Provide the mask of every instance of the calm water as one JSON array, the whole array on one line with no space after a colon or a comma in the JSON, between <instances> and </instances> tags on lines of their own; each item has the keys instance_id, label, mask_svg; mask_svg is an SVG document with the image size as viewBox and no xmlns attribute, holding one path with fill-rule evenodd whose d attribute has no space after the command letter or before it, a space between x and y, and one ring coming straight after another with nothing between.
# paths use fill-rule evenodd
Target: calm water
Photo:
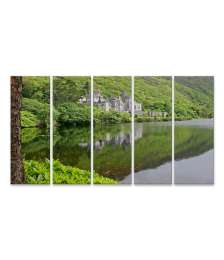
<instances>
[{"instance_id":1,"label":"calm water","mask_svg":"<svg viewBox=\"0 0 224 260\"><path fill-rule=\"evenodd\" d=\"M171 122L152 122L148 123L135 123L135 174L134 179L136 184L170 184L172 181L172 170L171 166L172 154L172 135Z\"/></svg>"},{"instance_id":2,"label":"calm water","mask_svg":"<svg viewBox=\"0 0 224 260\"><path fill-rule=\"evenodd\" d=\"M95 127L94 132L94 170L98 173L106 177L109 177L116 180L121 183L127 184L131 183L131 178L127 178L131 173L131 124L122 124L114 125L99 127Z\"/></svg>"},{"instance_id":3,"label":"calm water","mask_svg":"<svg viewBox=\"0 0 224 260\"><path fill-rule=\"evenodd\" d=\"M211 184L214 180L213 166L214 162L213 141L213 120L208 120L196 120L176 122L175 131L175 183L180 184ZM135 123L135 184L170 184L172 179L171 166L171 122L159 122L155 123ZM94 130L94 170L103 176L113 178L120 183L131 184L131 124L120 124L100 127L98 125ZM90 170L90 127L74 128L54 129L54 159L59 159L63 164L77 167L81 169ZM33 160L42 161L49 157L49 135L48 131L41 131L32 127L31 129L23 129L22 136L22 153L24 158L28 160Z\"/></svg>"},{"instance_id":4,"label":"calm water","mask_svg":"<svg viewBox=\"0 0 224 260\"><path fill-rule=\"evenodd\" d=\"M203 119L197 120L184 121L176 122L175 129L175 184L214 184L214 153L213 146L214 148L213 137L214 139L213 119Z\"/></svg>"},{"instance_id":5,"label":"calm water","mask_svg":"<svg viewBox=\"0 0 224 260\"><path fill-rule=\"evenodd\" d=\"M54 146L53 150L54 154L54 160L60 160L64 165L71 166L90 171L90 163L91 159L90 154L91 150L90 139L90 127L73 127L69 128L58 128L54 129Z\"/></svg>"},{"instance_id":6,"label":"calm water","mask_svg":"<svg viewBox=\"0 0 224 260\"><path fill-rule=\"evenodd\" d=\"M24 159L28 160L45 161L45 159L49 159L50 155L50 139L48 130L42 130L35 128L24 128L26 129L22 129L22 154Z\"/></svg>"}]
</instances>

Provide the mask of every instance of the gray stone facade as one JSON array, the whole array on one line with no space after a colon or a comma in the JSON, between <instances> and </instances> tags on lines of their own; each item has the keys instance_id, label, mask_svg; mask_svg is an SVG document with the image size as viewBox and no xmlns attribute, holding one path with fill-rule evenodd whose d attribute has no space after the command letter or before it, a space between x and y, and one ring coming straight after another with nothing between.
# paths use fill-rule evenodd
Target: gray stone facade
<instances>
[{"instance_id":1,"label":"gray stone facade","mask_svg":"<svg viewBox=\"0 0 224 260\"><path fill-rule=\"evenodd\" d=\"M114 97L107 98L103 97L99 91L95 91L93 94L93 103L94 105L102 108L106 111L111 111L109 110L120 112L127 112L131 113L132 109L132 106L131 97L129 96L124 92L123 91L119 97L112 96ZM91 103L91 98L89 93L87 96L84 96L80 97L79 102L79 103L84 104L86 103L89 104ZM142 106L140 103L134 102L135 111L137 108L137 111L142 111Z\"/></svg>"}]
</instances>

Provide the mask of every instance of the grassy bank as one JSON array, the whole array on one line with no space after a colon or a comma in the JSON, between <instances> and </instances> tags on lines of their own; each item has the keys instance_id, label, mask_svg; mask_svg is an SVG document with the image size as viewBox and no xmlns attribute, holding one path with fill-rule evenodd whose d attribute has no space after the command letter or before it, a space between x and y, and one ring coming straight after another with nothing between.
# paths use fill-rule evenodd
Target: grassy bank
<instances>
[{"instance_id":1,"label":"grassy bank","mask_svg":"<svg viewBox=\"0 0 224 260\"><path fill-rule=\"evenodd\" d=\"M53 176L53 180L54 184L90 184L90 175L91 175L89 171L79 169L79 168L67 166L63 165L60 161L54 159L53 166L54 172ZM50 163L48 159L44 162L40 162L32 160L28 161L25 160L24 163L25 175L25 179L27 184L50 184ZM116 181L109 178L103 177L96 173L94 173L94 183L99 184L116 184Z\"/></svg>"}]
</instances>

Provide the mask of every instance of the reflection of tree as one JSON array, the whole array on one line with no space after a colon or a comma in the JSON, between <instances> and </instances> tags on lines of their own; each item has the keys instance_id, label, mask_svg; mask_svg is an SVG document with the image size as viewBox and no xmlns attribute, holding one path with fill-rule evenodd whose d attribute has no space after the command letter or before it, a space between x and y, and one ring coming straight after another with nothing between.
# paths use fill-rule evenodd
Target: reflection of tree
<instances>
[{"instance_id":1,"label":"reflection of tree","mask_svg":"<svg viewBox=\"0 0 224 260\"><path fill-rule=\"evenodd\" d=\"M90 170L90 152L91 148L90 141L90 127L71 127L69 128L56 128L54 131L54 159L59 159L64 165L77 167L81 169Z\"/></svg>"},{"instance_id":2,"label":"reflection of tree","mask_svg":"<svg viewBox=\"0 0 224 260\"><path fill-rule=\"evenodd\" d=\"M184 126L176 126L175 129L175 159L177 160L185 158L189 158L194 156L199 155L213 148L213 128L198 127Z\"/></svg>"},{"instance_id":3,"label":"reflection of tree","mask_svg":"<svg viewBox=\"0 0 224 260\"><path fill-rule=\"evenodd\" d=\"M14 184L21 184L25 182L24 172L23 161L21 151L21 119L20 115L21 107L21 103L22 81L22 77L11 77L11 183Z\"/></svg>"},{"instance_id":4,"label":"reflection of tree","mask_svg":"<svg viewBox=\"0 0 224 260\"><path fill-rule=\"evenodd\" d=\"M48 131L40 130L36 128L30 128L28 129L23 129L22 132L22 154L24 159L27 160L31 160L42 161L46 159L44 158L49 158L50 149L48 148L50 147L49 140L49 135ZM28 132L31 131L30 133Z\"/></svg>"},{"instance_id":5,"label":"reflection of tree","mask_svg":"<svg viewBox=\"0 0 224 260\"><path fill-rule=\"evenodd\" d=\"M142 170L155 168L159 166L164 163L171 161L172 150L171 143L171 137L172 139L171 130L171 125L155 125L145 123L143 129L143 133L142 137L135 141L135 173ZM142 127L142 124L136 124L135 129Z\"/></svg>"}]
</instances>

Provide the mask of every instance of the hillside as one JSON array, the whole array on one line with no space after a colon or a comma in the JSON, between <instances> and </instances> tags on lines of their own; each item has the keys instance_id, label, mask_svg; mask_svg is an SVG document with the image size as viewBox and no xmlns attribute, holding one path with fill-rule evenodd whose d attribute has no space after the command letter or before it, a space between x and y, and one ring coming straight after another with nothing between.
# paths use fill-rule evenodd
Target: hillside
<instances>
[{"instance_id":1,"label":"hillside","mask_svg":"<svg viewBox=\"0 0 224 260\"><path fill-rule=\"evenodd\" d=\"M209 118L213 117L214 93L214 81L213 77L175 77L175 118L178 120L190 119L195 118ZM171 116L171 109L172 105L171 101L172 97L172 84L171 77L135 77L135 100L143 104L143 110L161 111L168 112L169 116Z\"/></svg>"},{"instance_id":2,"label":"hillside","mask_svg":"<svg viewBox=\"0 0 224 260\"><path fill-rule=\"evenodd\" d=\"M135 77L135 101L136 101L143 104L142 105L143 110L150 110L155 111L168 112L169 116L171 116L172 108L172 84L171 77Z\"/></svg>"},{"instance_id":3,"label":"hillside","mask_svg":"<svg viewBox=\"0 0 224 260\"><path fill-rule=\"evenodd\" d=\"M110 76L107 77L94 77L94 91L99 90L103 96L108 97L116 96L116 97L120 96L121 92L125 91L127 95L131 96L131 77L125 76L127 77L121 76Z\"/></svg>"},{"instance_id":4,"label":"hillside","mask_svg":"<svg viewBox=\"0 0 224 260\"><path fill-rule=\"evenodd\" d=\"M213 77L175 77L175 118L178 119L204 118L212 118L214 115L214 81Z\"/></svg>"}]
</instances>

